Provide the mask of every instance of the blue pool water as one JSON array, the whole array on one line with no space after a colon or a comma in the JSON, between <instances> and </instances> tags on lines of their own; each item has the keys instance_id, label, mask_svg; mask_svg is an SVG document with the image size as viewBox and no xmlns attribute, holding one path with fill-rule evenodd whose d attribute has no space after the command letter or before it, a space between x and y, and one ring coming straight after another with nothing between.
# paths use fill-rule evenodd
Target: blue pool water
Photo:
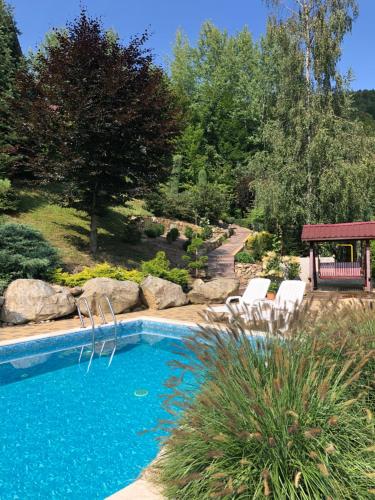
<instances>
[{"instance_id":1,"label":"blue pool water","mask_svg":"<svg viewBox=\"0 0 375 500\"><path fill-rule=\"evenodd\" d=\"M163 384L171 375L177 375L176 370L167 363L180 357L176 351L184 351L181 341L147 333L121 339L122 346L114 357L112 364L108 369L109 356L95 357L89 372L85 374L89 356L87 352L82 363L78 365L79 347L53 353L44 352L35 358L28 358L0 364L0 496L1 500L16 499L102 499L134 481L145 466L153 460L159 450L155 432L141 433L153 428L159 419L171 418L161 406L161 396L169 391Z\"/></svg>"}]
</instances>

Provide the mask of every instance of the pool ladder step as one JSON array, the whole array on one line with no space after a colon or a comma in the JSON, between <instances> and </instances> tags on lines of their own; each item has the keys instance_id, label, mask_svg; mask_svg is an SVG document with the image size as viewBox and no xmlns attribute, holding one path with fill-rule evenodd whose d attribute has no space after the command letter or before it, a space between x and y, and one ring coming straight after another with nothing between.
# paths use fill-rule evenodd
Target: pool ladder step
<instances>
[{"instance_id":1,"label":"pool ladder step","mask_svg":"<svg viewBox=\"0 0 375 500\"><path fill-rule=\"evenodd\" d=\"M88 301L85 297L82 297L77 300L77 310L82 328L86 328L84 317L82 313L81 303L83 302L84 305L91 324L91 352L88 367L86 373L90 370L96 349L96 331L94 317ZM101 298L105 299L112 317L114 328L114 338L109 340L113 341L113 349L112 349L108 365L109 368L110 366L117 348L117 321L112 304L108 296L105 295ZM98 304L98 310L102 325L108 324L101 303L101 299L99 299ZM99 352L99 357L101 357L104 351L105 345L108 341L108 339L103 341L102 345ZM80 364L86 345L83 345L80 352L79 362Z\"/></svg>"}]
</instances>

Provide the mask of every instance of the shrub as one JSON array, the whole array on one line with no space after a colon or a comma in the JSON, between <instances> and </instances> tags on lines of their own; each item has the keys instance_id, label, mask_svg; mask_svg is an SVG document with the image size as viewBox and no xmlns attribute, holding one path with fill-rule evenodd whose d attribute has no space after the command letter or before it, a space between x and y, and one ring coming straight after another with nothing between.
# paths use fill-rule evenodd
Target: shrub
<instances>
[{"instance_id":1,"label":"shrub","mask_svg":"<svg viewBox=\"0 0 375 500\"><path fill-rule=\"evenodd\" d=\"M300 263L298 257L290 256L286 256L282 257L282 262L284 270L284 275L285 279L291 280L295 280L299 279L300 275L301 269Z\"/></svg>"},{"instance_id":2,"label":"shrub","mask_svg":"<svg viewBox=\"0 0 375 500\"><path fill-rule=\"evenodd\" d=\"M259 208L255 207L257 208L253 208L247 216L247 220L248 220L251 227L256 231L262 231L262 229L266 226L267 218L263 209Z\"/></svg>"},{"instance_id":3,"label":"shrub","mask_svg":"<svg viewBox=\"0 0 375 500\"><path fill-rule=\"evenodd\" d=\"M16 195L11 185L11 182L7 179L0 179L0 213L9 211L16 210L18 205Z\"/></svg>"},{"instance_id":4,"label":"shrub","mask_svg":"<svg viewBox=\"0 0 375 500\"><path fill-rule=\"evenodd\" d=\"M134 244L136 244L140 242L142 237L142 233L139 228L137 222L134 220L129 220L124 229L122 238L125 243Z\"/></svg>"},{"instance_id":5,"label":"shrub","mask_svg":"<svg viewBox=\"0 0 375 500\"><path fill-rule=\"evenodd\" d=\"M146 262L142 262L141 267L142 272L145 276L150 275L162 278L170 281L180 285L184 287L188 284L189 276L188 272L183 269L174 268L170 269L170 264L164 251L158 251L154 259Z\"/></svg>"},{"instance_id":6,"label":"shrub","mask_svg":"<svg viewBox=\"0 0 375 500\"><path fill-rule=\"evenodd\" d=\"M184 234L187 239L190 240L194 237L194 230L189 226L188 225L185 229Z\"/></svg>"},{"instance_id":7,"label":"shrub","mask_svg":"<svg viewBox=\"0 0 375 500\"><path fill-rule=\"evenodd\" d=\"M124 281L128 280L133 281L139 284L143 279L149 275L156 276L184 286L188 284L188 272L183 269L174 268L170 269L170 264L166 256L165 252L158 252L153 260L142 262L140 270L131 270L118 266L113 266L108 263L104 263L98 264L92 267L86 267L80 272L75 274L71 274L58 269L54 272L52 277L54 282L61 285L72 287L77 286L81 286L91 279L100 277L111 278Z\"/></svg>"},{"instance_id":8,"label":"shrub","mask_svg":"<svg viewBox=\"0 0 375 500\"><path fill-rule=\"evenodd\" d=\"M241 251L235 255L235 261L239 263L251 264L255 262L255 258L249 252L245 251Z\"/></svg>"},{"instance_id":9,"label":"shrub","mask_svg":"<svg viewBox=\"0 0 375 500\"><path fill-rule=\"evenodd\" d=\"M194 237L189 243L186 250L187 254L183 256L183 260L186 262L187 266L191 271L195 271L195 276L198 277L200 271L204 269L207 265L208 257L199 253L204 243L202 239L198 237Z\"/></svg>"},{"instance_id":10,"label":"shrub","mask_svg":"<svg viewBox=\"0 0 375 500\"><path fill-rule=\"evenodd\" d=\"M256 232L249 236L246 242L246 247L249 251L254 256L255 260L261 260L265 253L273 249L273 235L265 231L260 232Z\"/></svg>"},{"instance_id":11,"label":"shrub","mask_svg":"<svg viewBox=\"0 0 375 500\"><path fill-rule=\"evenodd\" d=\"M71 287L84 285L90 279L102 277L126 281L127 280L133 281L139 283L144 279L145 275L141 272L137 270L130 270L117 266L112 266L108 263L102 263L91 267L86 267L80 272L75 274L71 274L58 269L53 273L53 281L61 285Z\"/></svg>"},{"instance_id":12,"label":"shrub","mask_svg":"<svg viewBox=\"0 0 375 500\"><path fill-rule=\"evenodd\" d=\"M171 243L177 240L180 234L178 229L176 228L171 228L169 232L167 233L166 238L169 243Z\"/></svg>"},{"instance_id":13,"label":"shrub","mask_svg":"<svg viewBox=\"0 0 375 500\"><path fill-rule=\"evenodd\" d=\"M163 235L165 229L163 225L158 223L150 222L145 225L144 232L148 237L152 238L156 238Z\"/></svg>"},{"instance_id":14,"label":"shrub","mask_svg":"<svg viewBox=\"0 0 375 500\"><path fill-rule=\"evenodd\" d=\"M166 401L168 411L177 413L181 407L185 408L176 425L171 424L171 434L156 465L159 473L154 479L161 482L166 498L183 500L199 500L205 498L261 499L267 497L276 499L369 498L373 480L373 419L370 411L365 411L364 400L356 381L369 359L359 359L347 350L343 353L346 340L341 338L341 349L325 352L322 344L302 335L287 343L281 339L266 339L252 338L238 325L228 325L226 336L214 326L206 327L186 344L192 355L191 362L180 366L196 376L196 384L202 384L197 396L178 384ZM202 383L202 370L206 377Z\"/></svg>"},{"instance_id":15,"label":"shrub","mask_svg":"<svg viewBox=\"0 0 375 500\"><path fill-rule=\"evenodd\" d=\"M45 240L41 234L32 228L21 224L6 223L0 226L0 277L1 287L4 288L13 280L20 278L27 278L48 279L51 273L59 264L58 252Z\"/></svg>"},{"instance_id":16,"label":"shrub","mask_svg":"<svg viewBox=\"0 0 375 500\"><path fill-rule=\"evenodd\" d=\"M282 262L280 254L274 251L269 251L263 256L262 261L262 271L260 274L261 276L270 278L271 279L275 279L280 280L284 278L284 272L282 266Z\"/></svg>"},{"instance_id":17,"label":"shrub","mask_svg":"<svg viewBox=\"0 0 375 500\"><path fill-rule=\"evenodd\" d=\"M211 238L213 234L213 231L211 226L207 225L205 226L204 226L200 234L200 236L203 240L207 240Z\"/></svg>"}]
</instances>

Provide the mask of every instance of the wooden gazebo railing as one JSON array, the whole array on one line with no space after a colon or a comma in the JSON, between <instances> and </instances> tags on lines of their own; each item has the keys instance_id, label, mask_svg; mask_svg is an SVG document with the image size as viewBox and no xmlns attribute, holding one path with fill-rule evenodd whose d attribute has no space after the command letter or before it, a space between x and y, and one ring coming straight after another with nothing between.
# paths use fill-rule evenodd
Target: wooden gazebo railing
<instances>
[{"instance_id":1,"label":"wooden gazebo railing","mask_svg":"<svg viewBox=\"0 0 375 500\"><path fill-rule=\"evenodd\" d=\"M364 273L363 268L360 262L334 262L330 263L319 263L319 279L359 279L363 277Z\"/></svg>"}]
</instances>

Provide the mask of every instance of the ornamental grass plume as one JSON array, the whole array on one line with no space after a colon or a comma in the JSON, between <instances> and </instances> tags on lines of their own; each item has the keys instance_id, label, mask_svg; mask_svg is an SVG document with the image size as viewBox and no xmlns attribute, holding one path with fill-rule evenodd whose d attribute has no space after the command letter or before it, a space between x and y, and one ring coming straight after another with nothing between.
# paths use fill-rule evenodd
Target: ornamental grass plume
<instances>
[{"instance_id":1,"label":"ornamental grass plume","mask_svg":"<svg viewBox=\"0 0 375 500\"><path fill-rule=\"evenodd\" d=\"M165 404L169 412L179 416L164 444L163 452L155 465L155 480L160 483L166 498L184 500L199 500L215 498L236 499L333 499L373 498L375 461L374 456L374 420L370 406L372 388L369 377L374 361L375 318L372 310L364 307L345 309L345 320L340 314L306 315L304 320L298 317L288 337L252 335L240 319L222 328L213 323L201 328L200 333L186 343L190 353L186 362L177 364L195 375L200 388L196 394L176 387L174 397L169 396ZM185 407L184 413L180 412L181 405Z\"/></svg>"}]
</instances>

